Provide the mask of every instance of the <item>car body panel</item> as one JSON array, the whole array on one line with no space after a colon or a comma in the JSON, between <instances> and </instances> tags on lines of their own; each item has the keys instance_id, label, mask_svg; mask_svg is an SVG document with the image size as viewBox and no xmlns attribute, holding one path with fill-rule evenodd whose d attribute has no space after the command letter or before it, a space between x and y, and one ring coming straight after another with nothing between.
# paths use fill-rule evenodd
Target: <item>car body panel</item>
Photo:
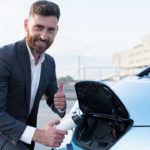
<instances>
[{"instance_id":1,"label":"car body panel","mask_svg":"<svg viewBox=\"0 0 150 150\"><path fill-rule=\"evenodd\" d=\"M149 150L150 148L150 141L149 143L150 137L150 127L143 128L141 127L134 127L130 129L125 135L125 136L122 137L112 148L109 149L111 150ZM75 142L74 137L73 138L71 144L72 144L73 150L86 150L78 146ZM60 148L58 149L60 150L68 150L66 146L66 144L65 144ZM70 143L71 142L67 143L70 144Z\"/></svg>"},{"instance_id":2,"label":"car body panel","mask_svg":"<svg viewBox=\"0 0 150 150\"><path fill-rule=\"evenodd\" d=\"M140 78L137 76L133 76L135 77L130 77L123 80L113 85L111 88L121 100L125 106L127 108L131 118L134 120L134 125L150 125L150 115L148 115L150 112L150 79Z\"/></svg>"},{"instance_id":3,"label":"car body panel","mask_svg":"<svg viewBox=\"0 0 150 150\"><path fill-rule=\"evenodd\" d=\"M126 135L122 137L111 149L112 150L149 150L150 148L150 127L133 127L125 134ZM77 148L76 150L78 150Z\"/></svg>"}]
</instances>

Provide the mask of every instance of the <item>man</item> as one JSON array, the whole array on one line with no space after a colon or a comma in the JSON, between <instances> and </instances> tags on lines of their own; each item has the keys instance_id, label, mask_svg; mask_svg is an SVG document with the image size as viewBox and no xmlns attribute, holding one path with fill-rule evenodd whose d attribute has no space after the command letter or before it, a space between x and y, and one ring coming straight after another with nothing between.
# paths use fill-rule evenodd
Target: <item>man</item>
<instances>
[{"instance_id":1,"label":"man","mask_svg":"<svg viewBox=\"0 0 150 150\"><path fill-rule=\"evenodd\" d=\"M24 23L24 27L26 32L26 36L23 40L0 48L0 150L33 150L34 142L38 142L44 145L52 147L59 147L67 131L59 130L54 127L59 121L51 121L44 129L40 129L36 128L37 116L38 111L39 103L43 95L45 95L47 104L51 107L53 111L57 113L62 117L64 116L66 107L66 101L65 96L62 90L63 87L61 83L57 89L55 70L55 63L53 58L44 52L51 46L53 42L58 29L58 22L60 15L60 11L58 6L54 3L45 0L41 0L33 3L30 9L29 16Z\"/></svg>"}]
</instances>

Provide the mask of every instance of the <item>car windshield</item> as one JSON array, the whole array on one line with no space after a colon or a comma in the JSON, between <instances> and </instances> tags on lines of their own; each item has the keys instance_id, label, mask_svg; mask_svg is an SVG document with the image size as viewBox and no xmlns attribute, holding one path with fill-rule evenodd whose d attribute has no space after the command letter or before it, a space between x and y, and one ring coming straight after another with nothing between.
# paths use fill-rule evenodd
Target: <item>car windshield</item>
<instances>
[{"instance_id":1,"label":"car windshield","mask_svg":"<svg viewBox=\"0 0 150 150\"><path fill-rule=\"evenodd\" d=\"M147 69L136 75L139 77L146 78L150 78L150 67L147 68Z\"/></svg>"}]
</instances>

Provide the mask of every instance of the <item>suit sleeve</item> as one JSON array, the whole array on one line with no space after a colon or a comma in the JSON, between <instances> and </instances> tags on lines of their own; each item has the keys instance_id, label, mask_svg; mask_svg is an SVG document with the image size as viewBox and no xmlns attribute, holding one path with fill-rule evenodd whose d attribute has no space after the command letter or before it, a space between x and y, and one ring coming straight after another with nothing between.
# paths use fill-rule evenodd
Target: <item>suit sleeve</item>
<instances>
[{"instance_id":1,"label":"suit sleeve","mask_svg":"<svg viewBox=\"0 0 150 150\"><path fill-rule=\"evenodd\" d=\"M58 89L56 75L55 66L55 62L53 58L51 58L51 65L50 65L52 68L52 72L51 70L52 75L46 90L45 92L46 100L47 104L51 107L51 109L61 117L63 117L65 115L65 111L62 112L55 108L53 98L54 100L54 95L57 91Z\"/></svg>"},{"instance_id":2,"label":"suit sleeve","mask_svg":"<svg viewBox=\"0 0 150 150\"><path fill-rule=\"evenodd\" d=\"M11 69L9 67L6 60L0 57L0 133L2 134L9 140L13 143L16 144L19 140L26 127L26 125L18 120L12 117L10 113L9 115L7 112L7 97L9 85L8 86L9 77L11 73Z\"/></svg>"}]
</instances>

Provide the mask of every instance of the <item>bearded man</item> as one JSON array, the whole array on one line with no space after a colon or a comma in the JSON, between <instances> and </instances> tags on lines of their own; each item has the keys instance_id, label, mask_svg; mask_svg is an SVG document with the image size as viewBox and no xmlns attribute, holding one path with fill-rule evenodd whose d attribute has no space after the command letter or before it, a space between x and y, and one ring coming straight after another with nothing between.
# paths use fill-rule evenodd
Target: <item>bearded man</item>
<instances>
[{"instance_id":1,"label":"bearded man","mask_svg":"<svg viewBox=\"0 0 150 150\"><path fill-rule=\"evenodd\" d=\"M0 150L34 150L34 143L37 142L50 147L59 147L67 131L59 130L54 127L58 122L58 120L50 121L44 129L40 129L36 127L38 110L40 101L43 95L45 95L47 104L53 111L57 113L62 117L64 116L66 107L66 100L65 95L63 92L63 86L61 83L57 88L57 84L55 68L55 63L54 58L44 52L50 47L53 42L58 30L58 23L60 15L60 11L58 5L52 2L44 0L40 0L33 3L30 9L28 18L24 22L24 27L26 32L26 36L23 40L4 46L0 48Z\"/></svg>"}]
</instances>

